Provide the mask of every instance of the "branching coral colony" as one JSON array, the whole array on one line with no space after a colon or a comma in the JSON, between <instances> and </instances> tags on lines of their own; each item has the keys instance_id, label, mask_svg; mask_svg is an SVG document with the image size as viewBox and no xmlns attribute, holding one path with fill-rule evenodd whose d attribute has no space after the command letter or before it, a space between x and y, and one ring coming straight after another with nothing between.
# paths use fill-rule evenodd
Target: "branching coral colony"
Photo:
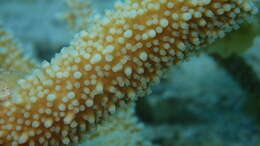
<instances>
[{"instance_id":1,"label":"branching coral colony","mask_svg":"<svg viewBox=\"0 0 260 146\"><path fill-rule=\"evenodd\" d=\"M44 62L40 69L35 69L32 74L18 81L18 85L13 90L9 103L0 107L0 144L5 146L14 145L66 145L78 142L84 133L102 121L108 115L115 112L118 107L132 102L139 97L144 95L148 92L151 84L158 82L161 75L165 71L172 65L177 63L187 57L192 53L221 37L226 33L238 28L240 24L249 19L258 11L254 6L253 0L142 0L129 0L123 3L119 1L116 5L115 12L107 13L106 18L96 23L91 30L78 34L69 47L63 48L61 52L54 57L50 62Z\"/></svg>"}]
</instances>

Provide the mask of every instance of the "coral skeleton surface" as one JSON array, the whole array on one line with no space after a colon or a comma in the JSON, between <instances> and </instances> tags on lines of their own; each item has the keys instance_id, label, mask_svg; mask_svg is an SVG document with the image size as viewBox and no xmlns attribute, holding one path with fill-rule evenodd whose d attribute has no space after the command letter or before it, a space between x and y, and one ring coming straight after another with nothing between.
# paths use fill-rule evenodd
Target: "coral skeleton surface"
<instances>
[{"instance_id":1,"label":"coral skeleton surface","mask_svg":"<svg viewBox=\"0 0 260 146\"><path fill-rule=\"evenodd\" d=\"M225 33L238 29L240 24L251 18L257 11L252 0L138 0L128 0L125 2L118 2L115 6L115 11L107 12L106 17L98 22L88 31L83 31L77 35L68 47L64 48L50 62L44 61L40 69L36 69L24 78L19 80L17 87L13 89L10 102L0 107L0 144L5 146L14 145L28 145L32 146L45 145L66 145L78 142L86 132L97 126L106 117L115 112L118 108L134 101L139 97L143 96L150 92L149 87L154 83L158 82L161 76L169 67L183 60L191 54L220 38L224 37Z\"/></svg>"}]
</instances>

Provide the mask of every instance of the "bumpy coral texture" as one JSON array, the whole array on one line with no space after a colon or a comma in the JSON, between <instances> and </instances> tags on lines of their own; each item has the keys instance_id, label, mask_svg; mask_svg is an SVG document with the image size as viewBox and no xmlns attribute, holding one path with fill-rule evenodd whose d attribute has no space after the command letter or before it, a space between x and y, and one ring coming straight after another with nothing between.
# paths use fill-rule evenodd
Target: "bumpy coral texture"
<instances>
[{"instance_id":1,"label":"bumpy coral texture","mask_svg":"<svg viewBox=\"0 0 260 146\"><path fill-rule=\"evenodd\" d=\"M129 105L123 106L117 110L117 112L107 118L104 118L104 121L98 125L96 128L86 134L82 140L80 144L73 144L76 146L105 146L109 145L118 146L153 146L145 135L144 132L146 128L137 118L135 114L135 107L133 103ZM94 11L91 6L93 4L88 1L76 0L65 0L70 10L67 10L63 16L70 26L74 31L82 30L86 30L91 27L91 23L95 23L96 18L97 14L93 15L92 14Z\"/></svg>"},{"instance_id":2,"label":"bumpy coral texture","mask_svg":"<svg viewBox=\"0 0 260 146\"><path fill-rule=\"evenodd\" d=\"M14 145L67 145L78 141L86 131L100 123L103 119L111 113L114 113L119 106L128 103L149 92L149 86L153 83L158 82L161 75L166 70L172 65L177 63L187 57L191 53L225 35L225 33L237 28L240 24L251 16L257 10L251 0L139 0L129 0L124 3L117 3L115 12L108 12L105 19L96 23L90 31L80 33L71 44L69 47L65 48L49 62L44 62L40 69L34 70L32 74L21 80L12 94L12 102L0 107L0 144L5 146Z\"/></svg>"}]
</instances>

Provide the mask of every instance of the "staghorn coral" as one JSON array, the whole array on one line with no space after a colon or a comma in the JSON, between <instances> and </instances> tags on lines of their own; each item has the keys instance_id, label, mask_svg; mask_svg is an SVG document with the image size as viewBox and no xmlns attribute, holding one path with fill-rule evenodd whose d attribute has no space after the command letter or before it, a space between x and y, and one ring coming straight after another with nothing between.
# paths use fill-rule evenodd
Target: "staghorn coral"
<instances>
[{"instance_id":1,"label":"staghorn coral","mask_svg":"<svg viewBox=\"0 0 260 146\"><path fill-rule=\"evenodd\" d=\"M97 127L94 131L87 135L86 136L87 142L82 145L100 145L98 146L110 144L117 145L148 145L152 145L148 141L144 139L142 132L144 129L143 125L137 121L137 117L134 116L134 105L130 105L132 106L127 106L119 109L118 113L111 116ZM9 62L8 69L12 69L12 71L8 71L6 70L0 69L0 103L1 105L9 103L11 89L15 87L16 81L24 76L24 73L21 73L21 68L22 69L31 70L34 65L30 65L31 63L29 59L25 59L20 55L16 58L8 56L12 50L5 53L6 55L1 59L1 63ZM2 34L1 37L3 38L2 44L7 49L14 46L14 41L12 37L10 37L10 33L3 29L1 29ZM118 140L117 135L120 134L121 138L125 137L125 139ZM19 71L14 71L14 69L18 69ZM17 47L13 48L16 49L20 51ZM79 28L82 30L85 28ZM15 67L13 64L11 63L15 63ZM21 54L19 51L18 55ZM11 59L15 59L14 61ZM98 140L102 139L102 141ZM24 62L23 63L18 62ZM72 21L74 20L69 20Z\"/></svg>"},{"instance_id":2,"label":"staghorn coral","mask_svg":"<svg viewBox=\"0 0 260 146\"><path fill-rule=\"evenodd\" d=\"M244 21L257 11L251 0L146 0L142 1L130 0L123 3L117 3L115 12L108 13L106 18L93 26L89 32L83 32L78 35L69 47L63 49L50 63L44 62L41 69L35 70L32 74L21 80L11 96L16 100L7 105L0 107L0 144L5 145L65 145L78 141L85 132L94 127L108 115L115 112L116 108L132 101L148 92L151 84L158 81L163 72L167 70L171 65L177 63L185 58L191 53L223 36L227 32L231 31L236 28Z\"/></svg>"}]
</instances>

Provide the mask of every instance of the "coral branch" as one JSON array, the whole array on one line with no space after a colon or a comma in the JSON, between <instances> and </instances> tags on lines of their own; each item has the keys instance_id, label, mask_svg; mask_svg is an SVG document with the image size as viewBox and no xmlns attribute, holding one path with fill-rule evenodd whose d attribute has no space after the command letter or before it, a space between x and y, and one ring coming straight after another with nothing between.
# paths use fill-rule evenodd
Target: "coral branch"
<instances>
[{"instance_id":1,"label":"coral branch","mask_svg":"<svg viewBox=\"0 0 260 146\"><path fill-rule=\"evenodd\" d=\"M116 111L117 107L133 101L149 92L149 88L152 83L158 82L161 75L166 70L172 65L177 63L187 57L190 53L194 52L221 37L226 33L238 28L238 26L256 12L256 8L251 0L138 0L129 0L124 3L116 3L116 12L108 12L106 18L95 25L90 31L80 33L71 44L69 47L63 49L50 63L44 62L41 70L36 70L30 75L19 81L19 84L12 96L15 100L9 104L0 107L0 144L5 146L12 145L67 145L78 141L86 131L100 123L106 116Z\"/></svg>"},{"instance_id":2,"label":"coral branch","mask_svg":"<svg viewBox=\"0 0 260 146\"><path fill-rule=\"evenodd\" d=\"M106 119L93 130L93 132L89 132L82 141L83 143L79 146L101 146L110 145L121 146L125 145L132 146L149 146L153 145L145 138L146 137L142 134L145 129L145 127L142 123L138 121L136 116L134 115L135 110L135 106L131 104L132 105L122 107L118 109L117 113L110 116ZM91 5L89 1L76 0L66 0L67 4L70 8L66 14L65 12L65 17L71 28L76 31L81 30L87 30L95 20L90 18L92 10L91 11L90 5Z\"/></svg>"}]
</instances>

